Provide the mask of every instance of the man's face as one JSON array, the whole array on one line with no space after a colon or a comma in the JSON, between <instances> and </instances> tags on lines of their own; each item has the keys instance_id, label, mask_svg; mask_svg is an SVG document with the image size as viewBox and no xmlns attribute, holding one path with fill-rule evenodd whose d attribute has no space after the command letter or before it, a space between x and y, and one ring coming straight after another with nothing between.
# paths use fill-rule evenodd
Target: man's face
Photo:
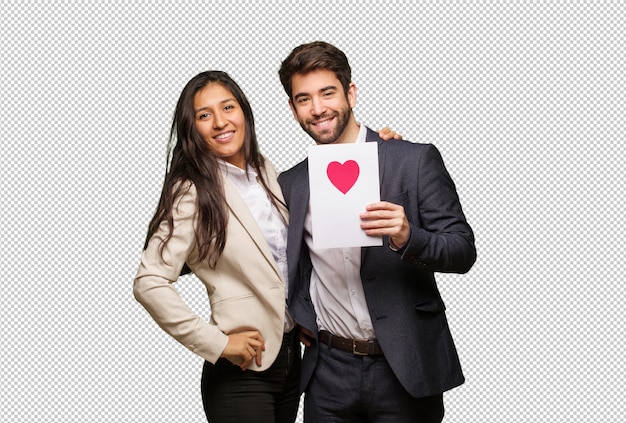
<instances>
[{"instance_id":1,"label":"man's face","mask_svg":"<svg viewBox=\"0 0 626 423\"><path fill-rule=\"evenodd\" d=\"M290 105L294 117L305 131L319 144L352 142L355 140L346 136L348 124L353 123L352 109L356 104L356 86L352 82L348 90L347 97L344 93L341 83L332 71L326 70L316 70L305 74L297 74L292 77L292 98Z\"/></svg>"}]
</instances>

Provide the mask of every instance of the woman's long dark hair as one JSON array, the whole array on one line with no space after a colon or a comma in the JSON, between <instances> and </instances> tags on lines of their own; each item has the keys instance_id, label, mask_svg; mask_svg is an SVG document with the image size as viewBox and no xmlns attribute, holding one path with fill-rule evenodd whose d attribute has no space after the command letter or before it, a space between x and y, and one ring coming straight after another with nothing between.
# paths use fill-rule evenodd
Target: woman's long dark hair
<instances>
[{"instance_id":1,"label":"woman's long dark hair","mask_svg":"<svg viewBox=\"0 0 626 423\"><path fill-rule=\"evenodd\" d=\"M160 247L161 255L173 232L173 216L174 200L190 186L184 182L194 183L197 193L198 218L196 229L196 239L199 255L198 260L202 261L208 258L210 267L214 268L225 246L226 240L226 227L228 220L228 209L226 204L221 171L216 157L197 131L195 123L194 100L196 94L206 86L215 83L223 86L231 92L243 110L245 125L244 151L246 163L256 171L263 186L268 193L272 203L277 207L279 201L270 191L263 171L264 159L259 152L251 107L242 90L227 73L219 71L207 71L199 74L190 80L184 88L178 100L170 133L167 153L168 163L160 199L154 216L149 225L144 247L147 248L149 240L164 220L168 224L169 232Z\"/></svg>"}]
</instances>

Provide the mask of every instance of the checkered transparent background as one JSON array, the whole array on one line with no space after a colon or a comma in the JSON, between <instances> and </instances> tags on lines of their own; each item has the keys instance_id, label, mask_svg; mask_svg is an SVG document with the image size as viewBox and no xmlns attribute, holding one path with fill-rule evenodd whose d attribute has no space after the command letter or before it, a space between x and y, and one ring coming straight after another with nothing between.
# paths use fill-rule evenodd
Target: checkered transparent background
<instances>
[{"instance_id":1,"label":"checkered transparent background","mask_svg":"<svg viewBox=\"0 0 626 423\"><path fill-rule=\"evenodd\" d=\"M623 40L626 16L620 1L505 2L313 1L70 1L2 1L0 19L1 214L0 421L7 422L203 422L200 392L201 360L164 334L132 297L132 284L148 222L156 204L164 172L167 135L175 102L186 81L203 69L227 70L240 84L253 105L262 151L283 171L303 158L310 141L291 117L276 73L281 60L298 44L323 38L347 52L358 91L357 118L373 128L389 125L412 141L433 143L441 150L477 239L478 261L467 275L440 275L438 280L468 382L445 394L446 422L624 421L624 218L625 50ZM185 277L176 285L189 305L208 319L209 313L201 286L193 277Z\"/></svg>"}]
</instances>

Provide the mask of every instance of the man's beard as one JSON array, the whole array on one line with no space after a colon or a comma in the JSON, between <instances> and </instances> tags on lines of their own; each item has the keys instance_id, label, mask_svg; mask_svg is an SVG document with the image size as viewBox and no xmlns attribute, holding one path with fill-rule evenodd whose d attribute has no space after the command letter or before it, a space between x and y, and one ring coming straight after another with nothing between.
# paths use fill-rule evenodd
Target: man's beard
<instances>
[{"instance_id":1,"label":"man's beard","mask_svg":"<svg viewBox=\"0 0 626 423\"><path fill-rule=\"evenodd\" d=\"M334 116L336 124L333 130L328 129L321 132L316 132L312 127L311 123L307 121L306 123L299 122L302 129L314 139L317 144L331 144L337 141L343 133L349 122L351 110L349 107L344 110L330 114L323 115L314 120L318 120Z\"/></svg>"}]
</instances>

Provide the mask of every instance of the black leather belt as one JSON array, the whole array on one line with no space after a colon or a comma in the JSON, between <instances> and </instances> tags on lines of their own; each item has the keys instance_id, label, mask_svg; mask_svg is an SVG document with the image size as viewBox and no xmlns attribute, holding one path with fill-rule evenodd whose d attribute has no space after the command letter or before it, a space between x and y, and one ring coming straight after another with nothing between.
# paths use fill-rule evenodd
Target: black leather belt
<instances>
[{"instance_id":1,"label":"black leather belt","mask_svg":"<svg viewBox=\"0 0 626 423\"><path fill-rule=\"evenodd\" d=\"M333 335L326 331L323 330L319 332L318 337L319 341L335 348L351 352L356 355L368 355L373 356L384 354L377 340L366 340L348 339Z\"/></svg>"}]
</instances>

